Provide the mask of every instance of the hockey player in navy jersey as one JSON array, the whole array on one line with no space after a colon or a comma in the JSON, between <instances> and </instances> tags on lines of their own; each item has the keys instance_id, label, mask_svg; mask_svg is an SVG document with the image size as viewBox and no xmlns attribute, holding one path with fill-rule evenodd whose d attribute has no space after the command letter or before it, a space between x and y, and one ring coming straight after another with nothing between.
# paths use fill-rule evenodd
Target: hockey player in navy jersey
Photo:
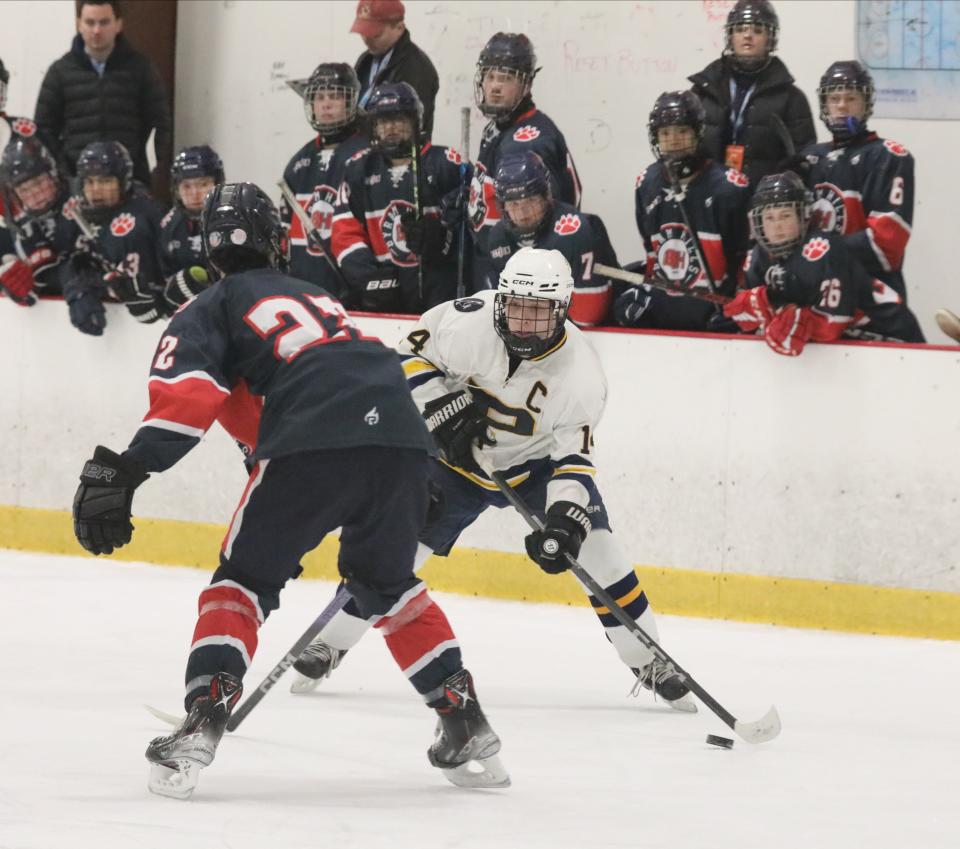
<instances>
[{"instance_id":1,"label":"hockey player in navy jersey","mask_svg":"<svg viewBox=\"0 0 960 849\"><path fill-rule=\"evenodd\" d=\"M15 139L39 139L37 124L32 120L25 117L7 115L6 111L7 95L10 74L0 58L0 151L5 150ZM7 199L0 192L0 258L14 254L14 234L11 224L11 218L16 211L7 206ZM29 299L20 299L22 306Z\"/></svg>"},{"instance_id":2,"label":"hockey player in navy jersey","mask_svg":"<svg viewBox=\"0 0 960 849\"><path fill-rule=\"evenodd\" d=\"M308 214L315 229L313 236L306 234L300 219L283 203L280 214L289 230L291 273L301 279L315 283L341 299L346 298L341 275L331 252L332 225L338 190L342 181L345 162L369 145L361 129L358 114L359 81L353 67L344 63L325 62L318 65L309 78L289 81L288 85L301 97L307 121L316 134L293 155L284 171L283 178Z\"/></svg>"},{"instance_id":3,"label":"hockey player in navy jersey","mask_svg":"<svg viewBox=\"0 0 960 849\"><path fill-rule=\"evenodd\" d=\"M224 168L220 156L208 145L185 147L174 158L170 171L174 205L160 222L160 258L162 273L165 280L164 296L170 307L177 307L210 285L210 280L200 227L200 216L207 193L225 180Z\"/></svg>"},{"instance_id":4,"label":"hockey player in navy jersey","mask_svg":"<svg viewBox=\"0 0 960 849\"><path fill-rule=\"evenodd\" d=\"M665 281L681 290L710 290L707 270L720 293L730 295L736 288L748 242L747 211L749 192L747 179L741 172L709 160L701 150L706 114L698 96L690 91L673 91L660 94L648 118L649 143L657 159L637 180L635 195L635 220L646 252L645 274ZM618 299L614 309L617 323L623 326L693 331L723 329L716 324L717 308L711 303L694 297L671 293L645 285L629 287ZM684 210L696 234L690 234L684 219Z\"/></svg>"},{"instance_id":5,"label":"hockey player in navy jersey","mask_svg":"<svg viewBox=\"0 0 960 849\"><path fill-rule=\"evenodd\" d=\"M369 122L370 148L355 154L346 164L333 226L332 246L334 254L349 287L351 304L370 311L418 313L455 296L459 230L450 230L440 221L441 198L459 189L461 156L455 150L423 141L421 133L423 108L416 93L407 82L377 85L366 104L366 115Z\"/></svg>"},{"instance_id":6,"label":"hockey player in navy jersey","mask_svg":"<svg viewBox=\"0 0 960 849\"><path fill-rule=\"evenodd\" d=\"M464 529L488 508L509 506L487 470L498 471L545 520L545 529L529 535L525 542L528 555L549 574L566 570L565 553L573 556L650 636L657 639L657 622L632 566L616 540L595 479L592 436L605 408L607 388L602 365L580 329L566 321L574 285L571 269L559 251L524 247L509 259L496 288L428 310L399 347L409 386L442 454L432 465L432 476L443 492L443 513L421 533L416 562L418 569L432 554L447 555ZM609 641L635 677L635 686L650 688L677 710L696 711L688 689L675 672L656 663L651 653L592 596L590 601ZM305 692L330 672L368 628L351 605L334 601L335 614L294 666L301 676L293 685L294 692Z\"/></svg>"},{"instance_id":7,"label":"hockey player in navy jersey","mask_svg":"<svg viewBox=\"0 0 960 849\"><path fill-rule=\"evenodd\" d=\"M924 342L919 325L896 291L879 279L867 273L839 233L816 229L816 222L811 220L811 196L796 173L787 172L763 177L753 196L750 209L751 232L757 243L750 255L744 288L723 309L725 315L734 320L744 331L761 333L772 351L787 356L799 356L808 341L832 341L841 337L906 342Z\"/></svg>"},{"instance_id":8,"label":"hockey player in navy jersey","mask_svg":"<svg viewBox=\"0 0 960 849\"><path fill-rule=\"evenodd\" d=\"M169 308L163 296L164 281L160 265L159 250L160 223L162 212L158 204L133 181L133 163L124 146L118 142L93 142L82 151L77 161L77 176L82 192L77 209L95 231L95 239L83 235L77 223L73 222L72 255L61 267L62 290L69 309L71 323L82 332L97 336L102 335L107 321L101 300L108 298L118 299L138 322L150 323L168 314Z\"/></svg>"},{"instance_id":9,"label":"hockey player in navy jersey","mask_svg":"<svg viewBox=\"0 0 960 849\"><path fill-rule=\"evenodd\" d=\"M490 229L500 217L495 196L494 178L501 159L508 154L531 149L540 156L553 178L553 198L579 209L582 191L579 175L563 135L554 122L535 105L532 96L533 81L539 70L533 45L525 34L498 32L487 41L478 59L474 85L476 103L481 112L490 119L483 132L472 178L467 211L474 233L476 267L473 279L483 281L491 272L485 265L488 255L487 242Z\"/></svg>"},{"instance_id":10,"label":"hockey player in navy jersey","mask_svg":"<svg viewBox=\"0 0 960 849\"><path fill-rule=\"evenodd\" d=\"M202 223L208 259L224 277L181 308L171 320L156 349L149 380L150 408L128 448L119 454L99 445L83 469L73 508L76 538L92 554L108 554L131 540L132 494L150 475L170 468L197 444L216 419L254 450L251 475L221 548L219 566L202 594L185 676L187 718L172 734L152 740L145 753L151 765L150 790L165 795L187 798L196 786L198 770L211 764L256 648L259 628L278 604L281 588L301 573L300 559L335 528L342 527L338 564L345 592L364 617L374 617L399 665L438 717L438 734L427 756L455 785L505 786L510 782L496 754L501 743L484 717L449 623L412 572L418 533L428 516L430 436L408 390L396 352L360 332L338 301L315 285L286 275L285 233L275 206L257 186L243 183L218 186L207 198Z\"/></svg>"},{"instance_id":11,"label":"hockey player in navy jersey","mask_svg":"<svg viewBox=\"0 0 960 849\"><path fill-rule=\"evenodd\" d=\"M60 290L58 268L70 247L71 226L63 211L68 210L69 192L65 183L60 177L53 157L36 136L14 136L3 151L0 161L0 181L2 201L7 212L8 232L13 238L9 254L3 255L0 265L0 289L17 304L28 307L36 302L35 294L58 294Z\"/></svg>"},{"instance_id":12,"label":"hockey player in navy jersey","mask_svg":"<svg viewBox=\"0 0 960 849\"><path fill-rule=\"evenodd\" d=\"M495 176L495 195L500 217L491 229L488 240L489 264L493 277L479 288L495 288L508 259L522 247L559 250L571 267L574 283L569 312L570 319L579 326L592 326L605 323L613 301L614 287L611 280L593 271L596 263L617 267L618 261L600 217L579 212L573 205L553 200L550 176L540 156L529 149L505 155L500 161Z\"/></svg>"},{"instance_id":13,"label":"hockey player in navy jersey","mask_svg":"<svg viewBox=\"0 0 960 849\"><path fill-rule=\"evenodd\" d=\"M855 60L833 62L821 78L819 87L820 117L832 136L832 141L809 146L802 151L807 184L814 193L814 214L817 227L841 234L847 247L869 273L893 288L906 302L907 294L902 271L906 247L912 231L914 200L914 158L900 142L881 138L867 127L874 106L874 83L867 69Z\"/></svg>"}]
</instances>

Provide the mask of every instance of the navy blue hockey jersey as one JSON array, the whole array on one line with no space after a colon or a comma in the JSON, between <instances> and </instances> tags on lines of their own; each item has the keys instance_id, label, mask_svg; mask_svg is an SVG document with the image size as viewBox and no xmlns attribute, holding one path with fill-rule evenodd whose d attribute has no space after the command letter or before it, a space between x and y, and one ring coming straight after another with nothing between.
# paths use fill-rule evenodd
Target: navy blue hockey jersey
<instances>
[{"instance_id":1,"label":"navy blue hockey jersey","mask_svg":"<svg viewBox=\"0 0 960 849\"><path fill-rule=\"evenodd\" d=\"M189 217L179 206L175 206L161 219L159 236L161 273L164 278L168 279L180 271L193 266L207 267L207 262L199 219Z\"/></svg>"},{"instance_id":2,"label":"navy blue hockey jersey","mask_svg":"<svg viewBox=\"0 0 960 849\"><path fill-rule=\"evenodd\" d=\"M315 286L272 269L257 269L229 275L181 307L167 326L155 352L149 380L150 408L126 453L153 471L167 470L194 446L218 418L231 435L247 445L255 444L254 459L265 460L311 450L374 446L432 450L432 441L408 389L397 353L377 339L363 335L338 301Z\"/></svg>"}]
</instances>

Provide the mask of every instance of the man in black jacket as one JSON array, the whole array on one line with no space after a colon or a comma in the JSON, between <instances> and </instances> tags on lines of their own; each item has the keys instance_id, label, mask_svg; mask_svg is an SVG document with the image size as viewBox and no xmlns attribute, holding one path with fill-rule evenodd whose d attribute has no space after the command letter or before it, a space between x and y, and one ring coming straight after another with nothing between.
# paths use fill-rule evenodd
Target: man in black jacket
<instances>
[{"instance_id":1,"label":"man in black jacket","mask_svg":"<svg viewBox=\"0 0 960 849\"><path fill-rule=\"evenodd\" d=\"M412 42L404 21L405 8L401 0L359 0L356 17L351 29L362 37L367 49L357 60L355 68L361 84L360 107L364 108L374 88L383 83L407 82L414 88L423 106L423 136L430 140L432 133L435 101L439 87L438 74L429 57Z\"/></svg>"},{"instance_id":2,"label":"man in black jacket","mask_svg":"<svg viewBox=\"0 0 960 849\"><path fill-rule=\"evenodd\" d=\"M168 99L160 78L148 59L129 45L121 34L123 23L119 2L78 2L76 35L70 51L50 66L42 83L35 114L36 123L66 173L74 176L77 157L93 141L118 141L127 148L134 162L134 177L141 182L150 185L150 173L146 155L146 141L155 129L155 150L159 173L165 173L170 167L172 156L172 123Z\"/></svg>"},{"instance_id":3,"label":"man in black jacket","mask_svg":"<svg viewBox=\"0 0 960 849\"><path fill-rule=\"evenodd\" d=\"M726 24L726 45L723 55L700 72L689 77L706 110L706 129L702 145L708 157L745 173L754 187L763 176L791 167L789 160L802 148L817 138L809 104L782 61L773 55L777 47L780 22L769 0L739 0L728 16Z\"/></svg>"}]
</instances>

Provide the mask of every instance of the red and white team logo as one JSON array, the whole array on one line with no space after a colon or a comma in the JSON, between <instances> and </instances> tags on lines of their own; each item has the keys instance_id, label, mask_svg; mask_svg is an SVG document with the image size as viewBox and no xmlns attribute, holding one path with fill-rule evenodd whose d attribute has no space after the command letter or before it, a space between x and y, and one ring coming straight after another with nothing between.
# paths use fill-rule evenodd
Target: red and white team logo
<instances>
[{"instance_id":1,"label":"red and white team logo","mask_svg":"<svg viewBox=\"0 0 960 849\"><path fill-rule=\"evenodd\" d=\"M644 170L637 176L635 184L635 188L640 188L641 185L645 176L646 170Z\"/></svg>"},{"instance_id":2,"label":"red and white team logo","mask_svg":"<svg viewBox=\"0 0 960 849\"><path fill-rule=\"evenodd\" d=\"M332 187L325 185L317 185L311 197L307 202L307 210L313 226L320 234L324 240L329 240L332 235L332 224L337 193ZM307 251L312 255L323 255L308 239L307 244Z\"/></svg>"},{"instance_id":3,"label":"red and white team logo","mask_svg":"<svg viewBox=\"0 0 960 849\"><path fill-rule=\"evenodd\" d=\"M556 222L554 226L554 232L561 236L570 235L578 231L581 226L581 220L579 216L575 214L563 214Z\"/></svg>"},{"instance_id":4,"label":"red and white team logo","mask_svg":"<svg viewBox=\"0 0 960 849\"><path fill-rule=\"evenodd\" d=\"M904 157L909 156L909 151L900 143L889 139L884 141L884 146L888 151L897 156Z\"/></svg>"},{"instance_id":5,"label":"red and white team logo","mask_svg":"<svg viewBox=\"0 0 960 849\"><path fill-rule=\"evenodd\" d=\"M382 237L394 264L401 267L416 267L420 260L407 245L405 233L400 219L406 213L414 211L414 205L404 200L393 200L385 209L380 224Z\"/></svg>"},{"instance_id":6,"label":"red and white team logo","mask_svg":"<svg viewBox=\"0 0 960 849\"><path fill-rule=\"evenodd\" d=\"M829 183L818 183L815 187L813 192L814 200L810 212L811 223L814 228L826 231L845 232L847 218L846 207L843 195L838 187Z\"/></svg>"},{"instance_id":7,"label":"red and white team logo","mask_svg":"<svg viewBox=\"0 0 960 849\"><path fill-rule=\"evenodd\" d=\"M727 181L736 186L741 187L748 187L749 181L745 174L740 171L733 168L726 169L726 177Z\"/></svg>"},{"instance_id":8,"label":"red and white team logo","mask_svg":"<svg viewBox=\"0 0 960 849\"><path fill-rule=\"evenodd\" d=\"M805 244L802 250L802 254L804 258L812 262L820 259L828 252L830 247L829 242L825 239L817 237L811 240Z\"/></svg>"},{"instance_id":9,"label":"red and white team logo","mask_svg":"<svg viewBox=\"0 0 960 849\"><path fill-rule=\"evenodd\" d=\"M462 161L462 157L458 151L452 148L446 148L445 154L447 159L451 162L457 165L460 165Z\"/></svg>"},{"instance_id":10,"label":"red and white team logo","mask_svg":"<svg viewBox=\"0 0 960 849\"><path fill-rule=\"evenodd\" d=\"M29 119L20 117L14 120L11 124L12 131L18 135L24 137L30 137L35 135L37 127L35 123Z\"/></svg>"},{"instance_id":11,"label":"red and white team logo","mask_svg":"<svg viewBox=\"0 0 960 849\"><path fill-rule=\"evenodd\" d=\"M113 235L119 237L127 236L135 227L136 221L134 216L125 212L117 216L111 221L110 230Z\"/></svg>"},{"instance_id":12,"label":"red and white team logo","mask_svg":"<svg viewBox=\"0 0 960 849\"><path fill-rule=\"evenodd\" d=\"M530 125L526 125L517 129L513 135L514 140L521 142L528 142L534 140L540 136L540 130L534 126Z\"/></svg>"}]
</instances>

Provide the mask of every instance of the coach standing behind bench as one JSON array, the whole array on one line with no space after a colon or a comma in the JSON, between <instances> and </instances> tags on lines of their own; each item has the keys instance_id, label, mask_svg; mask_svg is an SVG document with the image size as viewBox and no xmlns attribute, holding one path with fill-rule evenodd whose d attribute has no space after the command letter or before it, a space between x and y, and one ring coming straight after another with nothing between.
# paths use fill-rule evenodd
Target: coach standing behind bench
<instances>
[{"instance_id":1,"label":"coach standing behind bench","mask_svg":"<svg viewBox=\"0 0 960 849\"><path fill-rule=\"evenodd\" d=\"M146 142L153 130L158 173L164 174L169 171L172 155L172 119L167 94L156 70L147 58L128 44L122 34L123 23L121 4L117 2L84 2L77 3L77 33L70 51L52 64L45 75L37 102L35 121L65 172L74 177L77 157L86 146L95 141L119 141L128 150L133 160L135 179L150 186L150 173L146 155Z\"/></svg>"}]
</instances>

